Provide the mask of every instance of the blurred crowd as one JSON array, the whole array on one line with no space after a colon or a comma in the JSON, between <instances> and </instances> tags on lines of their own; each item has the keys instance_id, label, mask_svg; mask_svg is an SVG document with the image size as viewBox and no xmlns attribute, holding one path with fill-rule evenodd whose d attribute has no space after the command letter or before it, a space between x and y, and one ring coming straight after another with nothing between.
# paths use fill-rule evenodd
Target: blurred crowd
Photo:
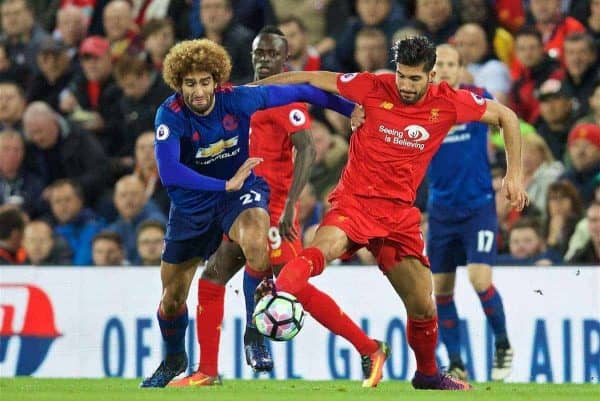
<instances>
[{"instance_id":1,"label":"blurred crowd","mask_svg":"<svg viewBox=\"0 0 600 401\"><path fill-rule=\"evenodd\" d=\"M312 70L394 72L389 50L393 42L409 35L427 34L436 44L450 43L457 47L465 66L462 82L485 87L496 99L512 108L521 119L525 183L532 205L518 214L498 192L506 168L501 133L490 130L489 160L497 196L499 265L600 265L600 0L106 0L3 0L0 9L0 264L67 265L159 265L169 200L157 174L153 150L155 110L170 93L161 76L162 59L177 40L205 37L224 45L233 60L232 84L243 84L253 80L250 52L253 38L265 24L277 25L289 40L288 70ZM337 182L346 161L351 131L347 120L331 111L312 109L312 132L317 154L310 181L301 195L299 213L304 243L309 241L328 206L327 196ZM427 182L420 187L417 204L423 212L423 231L427 232ZM371 256L365 251L346 263L373 263Z\"/></svg>"}]
</instances>

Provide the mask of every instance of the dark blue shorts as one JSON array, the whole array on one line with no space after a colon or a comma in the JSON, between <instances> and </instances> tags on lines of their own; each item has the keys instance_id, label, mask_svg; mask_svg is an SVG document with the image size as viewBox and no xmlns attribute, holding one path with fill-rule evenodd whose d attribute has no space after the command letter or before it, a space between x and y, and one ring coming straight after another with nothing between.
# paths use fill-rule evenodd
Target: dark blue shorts
<instances>
[{"instance_id":1,"label":"dark blue shorts","mask_svg":"<svg viewBox=\"0 0 600 401\"><path fill-rule=\"evenodd\" d=\"M466 215L458 217L450 211L442 213L436 212L430 214L428 219L427 252L433 273L454 273L457 266L464 266L471 263L487 264L491 266L495 263L497 248L496 236L498 231L497 218L494 199Z\"/></svg>"},{"instance_id":2,"label":"dark blue shorts","mask_svg":"<svg viewBox=\"0 0 600 401\"><path fill-rule=\"evenodd\" d=\"M186 215L178 212L176 208L171 208L167 230L166 238L161 260L173 264L178 264L197 257L207 260L217 249L221 242L224 233L228 234L236 218L245 210L251 208L260 208L268 210L269 194L269 188L265 180L257 176L254 183L239 191L232 193L224 193L213 206L193 215Z\"/></svg>"}]
</instances>

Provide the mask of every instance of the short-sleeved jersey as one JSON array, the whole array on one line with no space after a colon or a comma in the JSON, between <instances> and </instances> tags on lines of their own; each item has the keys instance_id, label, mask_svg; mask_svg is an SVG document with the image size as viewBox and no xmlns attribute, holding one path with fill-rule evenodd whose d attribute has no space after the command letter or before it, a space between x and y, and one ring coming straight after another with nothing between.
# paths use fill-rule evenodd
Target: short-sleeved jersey
<instances>
[{"instance_id":1,"label":"short-sleeved jersey","mask_svg":"<svg viewBox=\"0 0 600 401\"><path fill-rule=\"evenodd\" d=\"M240 86L219 88L215 93L215 107L207 116L200 116L194 113L185 105L181 95L177 93L166 99L157 111L155 122L156 133L154 146L158 147L171 141L180 141L180 163L202 175L225 180L230 179L249 156L249 134L250 118L255 111L266 107L267 95L264 87L254 87ZM185 213L193 213L204 209L220 199L225 194L220 192L197 191L169 185L166 189L174 207ZM254 182L255 176L251 175L245 182L244 188Z\"/></svg>"},{"instance_id":2,"label":"short-sleeved jersey","mask_svg":"<svg viewBox=\"0 0 600 401\"><path fill-rule=\"evenodd\" d=\"M479 120L486 110L486 100L470 91L453 89L445 83L429 85L425 95L417 104L409 105L402 102L395 81L395 74L377 75L367 73L354 73L338 75L337 87L342 96L362 105L365 109L366 121L351 137L348 162L333 196L339 191L366 198L372 206L367 212L373 215L394 219L391 215L394 206L408 206L414 203L417 188L426 172L427 166L452 126L458 123ZM462 152L455 157L462 157Z\"/></svg>"},{"instance_id":3,"label":"short-sleeved jersey","mask_svg":"<svg viewBox=\"0 0 600 401\"><path fill-rule=\"evenodd\" d=\"M453 209L459 206L461 210L469 209L473 210L490 201L494 198L494 194L488 158L488 125L480 122L468 122L453 126L444 139L439 149L432 159L428 172L429 193L428 210L434 211L438 208ZM482 97L490 99L494 98L485 89L472 86L461 86L461 89L466 89Z\"/></svg>"},{"instance_id":4,"label":"short-sleeved jersey","mask_svg":"<svg viewBox=\"0 0 600 401\"><path fill-rule=\"evenodd\" d=\"M282 210L292 182L293 174L293 145L291 137L296 132L310 128L310 118L305 103L294 103L289 105L282 106L254 113L251 119L250 152L250 157L261 157L265 160L254 169L254 173L265 178L271 190L270 209Z\"/></svg>"}]
</instances>

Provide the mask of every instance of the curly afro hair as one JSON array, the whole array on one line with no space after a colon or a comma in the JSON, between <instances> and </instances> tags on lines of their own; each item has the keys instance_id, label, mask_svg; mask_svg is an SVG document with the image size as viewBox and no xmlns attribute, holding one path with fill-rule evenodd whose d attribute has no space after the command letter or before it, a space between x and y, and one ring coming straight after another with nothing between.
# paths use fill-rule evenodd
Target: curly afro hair
<instances>
[{"instance_id":1,"label":"curly afro hair","mask_svg":"<svg viewBox=\"0 0 600 401\"><path fill-rule=\"evenodd\" d=\"M222 84L228 81L232 67L230 58L227 52L223 47L208 39L185 40L172 47L164 59L163 68L163 77L165 82L175 91L180 91L182 85L183 77L192 72L207 72L211 74L217 84Z\"/></svg>"}]
</instances>

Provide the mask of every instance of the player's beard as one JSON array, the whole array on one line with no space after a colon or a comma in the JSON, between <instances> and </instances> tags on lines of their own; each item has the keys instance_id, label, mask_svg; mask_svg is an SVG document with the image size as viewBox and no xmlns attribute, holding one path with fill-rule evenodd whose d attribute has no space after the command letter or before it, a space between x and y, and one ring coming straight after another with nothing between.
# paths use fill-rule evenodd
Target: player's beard
<instances>
[{"instance_id":1,"label":"player's beard","mask_svg":"<svg viewBox=\"0 0 600 401\"><path fill-rule=\"evenodd\" d=\"M202 115L206 114L208 110L213 106L215 96L213 92L204 104L199 104L194 101L194 96L190 95L184 99L187 107L191 109L195 113Z\"/></svg>"},{"instance_id":2,"label":"player's beard","mask_svg":"<svg viewBox=\"0 0 600 401\"><path fill-rule=\"evenodd\" d=\"M412 94L408 94L407 93L408 97L404 97L406 96L401 93L403 92L399 92L400 98L404 104L415 104L420 100L421 100L425 93L426 93L428 86L426 85L420 92L410 93Z\"/></svg>"}]
</instances>

